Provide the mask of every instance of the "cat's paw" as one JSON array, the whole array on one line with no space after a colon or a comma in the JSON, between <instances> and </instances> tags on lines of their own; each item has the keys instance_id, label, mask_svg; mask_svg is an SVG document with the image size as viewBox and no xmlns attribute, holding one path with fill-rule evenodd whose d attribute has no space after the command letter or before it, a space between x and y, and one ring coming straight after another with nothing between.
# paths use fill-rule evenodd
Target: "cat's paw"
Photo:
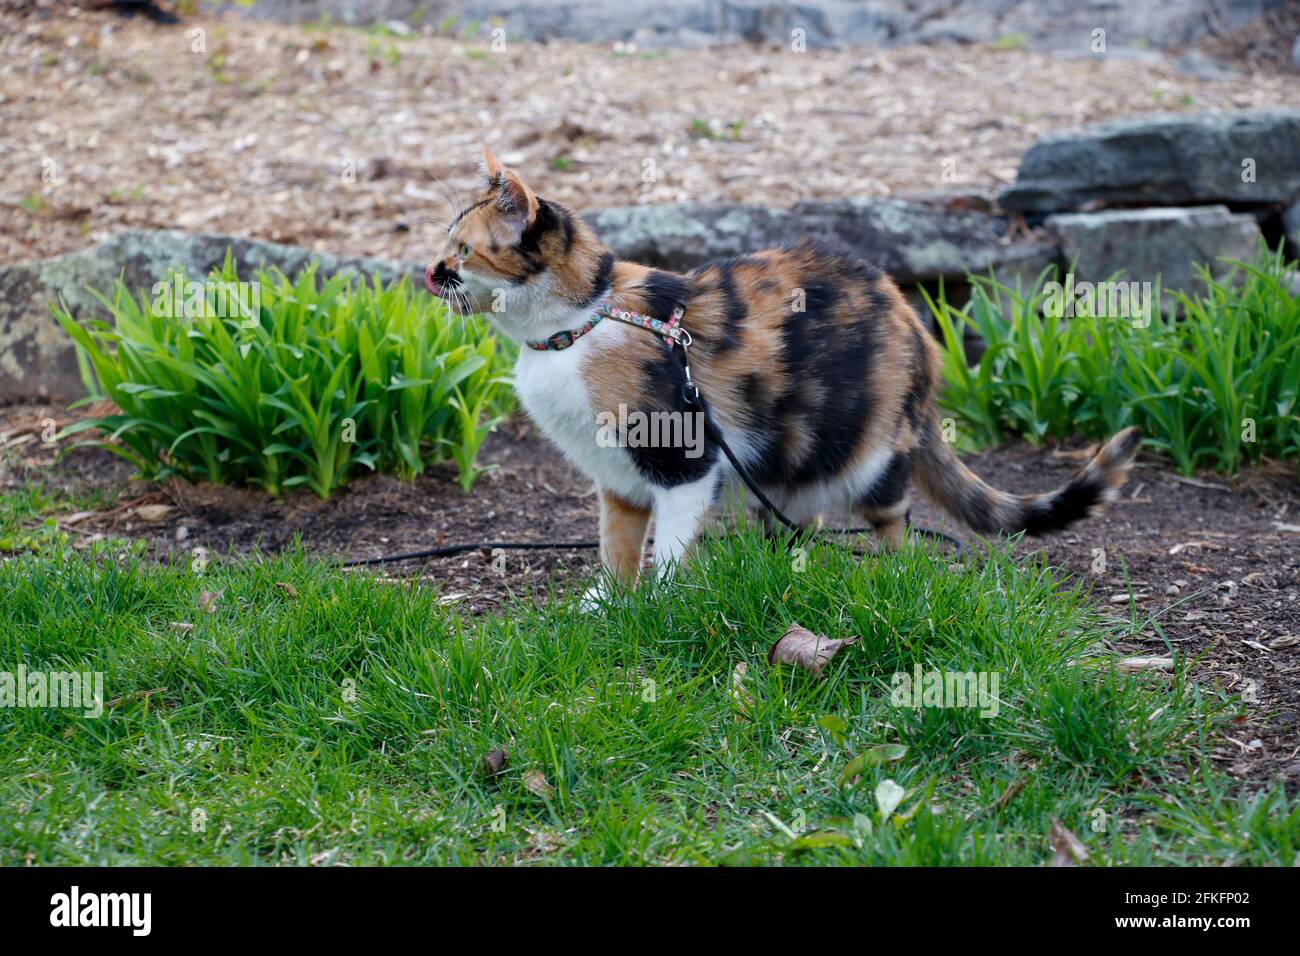
<instances>
[{"instance_id":1,"label":"cat's paw","mask_svg":"<svg viewBox=\"0 0 1300 956\"><path fill-rule=\"evenodd\" d=\"M599 580L586 589L579 603L579 609L582 613L593 614L601 612L610 599L611 592L607 581Z\"/></svg>"}]
</instances>

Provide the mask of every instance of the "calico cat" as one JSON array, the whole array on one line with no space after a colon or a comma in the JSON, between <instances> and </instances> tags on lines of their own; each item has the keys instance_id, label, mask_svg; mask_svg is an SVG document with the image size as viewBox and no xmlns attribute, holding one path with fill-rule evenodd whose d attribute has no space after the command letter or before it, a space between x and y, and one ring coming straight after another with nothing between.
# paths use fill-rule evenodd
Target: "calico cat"
<instances>
[{"instance_id":1,"label":"calico cat","mask_svg":"<svg viewBox=\"0 0 1300 956\"><path fill-rule=\"evenodd\" d=\"M600 553L604 567L617 578L633 580L639 573L649 520L654 517L654 564L662 574L682 559L724 484L737 476L715 443L659 447L598 441L602 422L626 412L684 414L684 368L660 336L620 321L592 321L599 308L610 307L669 322L679 306L690 337L690 368L726 443L767 496L796 522L815 522L820 514L847 502L887 547L901 543L913 488L979 533L1048 532L1065 527L1112 498L1125 480L1139 441L1137 429L1120 431L1068 484L1050 493L1020 496L993 489L965 468L941 435L935 397L942 383L938 348L892 279L869 265L805 239L791 246L709 263L683 275L617 260L587 225L564 207L536 196L523 180L485 148L486 189L449 225L446 249L425 275L430 292L484 315L521 345L515 376L519 398L532 420L599 489Z\"/></svg>"}]
</instances>

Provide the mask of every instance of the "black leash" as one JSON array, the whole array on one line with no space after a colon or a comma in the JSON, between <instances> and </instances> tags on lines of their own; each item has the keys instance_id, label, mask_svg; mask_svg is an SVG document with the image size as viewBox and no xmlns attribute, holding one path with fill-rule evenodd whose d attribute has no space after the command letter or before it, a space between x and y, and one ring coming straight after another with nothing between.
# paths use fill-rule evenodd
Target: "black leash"
<instances>
[{"instance_id":1,"label":"black leash","mask_svg":"<svg viewBox=\"0 0 1300 956\"><path fill-rule=\"evenodd\" d=\"M680 337L666 338L669 353L678 364L684 376L682 396L688 411L696 409L703 415L706 439L716 443L738 476L769 513L792 533L787 549L803 536L812 539L823 533L846 534L862 534L872 529L853 528L810 530L793 522L767 497L748 470L739 460L721 433L702 394L694 382L691 374L687 349L693 340L687 331L682 327ZM573 542L492 542L455 544L406 553L346 561L342 567L367 566L434 557L443 557L481 550L573 550L598 549L599 541L577 541ZM963 556L967 550L959 539L942 531L910 525L910 512L904 519L906 528L919 534L947 544L953 548L957 556ZM681 349L681 356L677 356L676 347Z\"/></svg>"},{"instance_id":2,"label":"black leash","mask_svg":"<svg viewBox=\"0 0 1300 956\"><path fill-rule=\"evenodd\" d=\"M460 554L484 550L489 551L498 550L593 550L599 548L599 541L582 541L560 542L543 541L539 542L485 542L456 544L397 554L364 559L354 559L342 562L341 567L369 566L427 558L455 556ZM938 530L913 526L908 522L907 527L913 532L949 544L959 557L965 553L965 547L959 539ZM814 537L818 534L852 535L869 533L872 529L853 527L849 528L824 528L809 537ZM807 533L807 529L795 529L802 533Z\"/></svg>"},{"instance_id":3,"label":"black leash","mask_svg":"<svg viewBox=\"0 0 1300 956\"><path fill-rule=\"evenodd\" d=\"M350 567L374 565L434 557L444 557L482 550L571 550L594 549L599 548L599 541L577 541L575 542L486 542L449 545L412 552L365 559L355 559L343 562L341 567Z\"/></svg>"}]
</instances>

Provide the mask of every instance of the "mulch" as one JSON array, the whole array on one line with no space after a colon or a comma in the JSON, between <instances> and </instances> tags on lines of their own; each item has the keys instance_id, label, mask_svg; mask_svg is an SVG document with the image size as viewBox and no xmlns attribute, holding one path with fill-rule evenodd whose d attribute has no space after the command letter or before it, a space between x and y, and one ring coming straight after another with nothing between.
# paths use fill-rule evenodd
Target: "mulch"
<instances>
[{"instance_id":1,"label":"mulch","mask_svg":"<svg viewBox=\"0 0 1300 956\"><path fill-rule=\"evenodd\" d=\"M1241 39L1242 76L1209 82L1174 69L1174 54L1057 56L985 45L795 51L737 44L704 50L636 51L604 44L510 42L499 52L486 43L423 35L397 40L346 28L295 27L203 15L173 27L82 9L76 17L7 14L0 3L0 159L11 174L0 178L0 265L74 251L127 228L172 228L297 244L315 251L424 261L455 198L477 187L480 144L489 143L544 196L582 213L616 205L743 202L778 207L808 199L1001 190L1014 180L1024 150L1044 134L1085 123L1162 111L1230 111L1290 105L1300 99L1300 72L1246 72L1263 57L1255 40Z\"/></svg>"}]
</instances>

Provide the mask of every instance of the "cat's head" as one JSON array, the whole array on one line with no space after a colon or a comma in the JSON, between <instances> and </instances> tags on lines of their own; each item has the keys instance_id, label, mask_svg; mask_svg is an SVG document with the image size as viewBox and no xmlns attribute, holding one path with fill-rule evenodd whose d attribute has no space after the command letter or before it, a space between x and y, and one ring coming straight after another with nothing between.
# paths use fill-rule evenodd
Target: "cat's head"
<instances>
[{"instance_id":1,"label":"cat's head","mask_svg":"<svg viewBox=\"0 0 1300 956\"><path fill-rule=\"evenodd\" d=\"M585 224L558 204L539 198L515 171L507 168L485 147L483 168L486 184L468 205L462 207L448 226L445 248L426 270L426 284L430 291L464 311L482 312L511 334L523 338L551 331L551 325L568 323L574 310L593 305L608 286L614 259Z\"/></svg>"}]
</instances>

